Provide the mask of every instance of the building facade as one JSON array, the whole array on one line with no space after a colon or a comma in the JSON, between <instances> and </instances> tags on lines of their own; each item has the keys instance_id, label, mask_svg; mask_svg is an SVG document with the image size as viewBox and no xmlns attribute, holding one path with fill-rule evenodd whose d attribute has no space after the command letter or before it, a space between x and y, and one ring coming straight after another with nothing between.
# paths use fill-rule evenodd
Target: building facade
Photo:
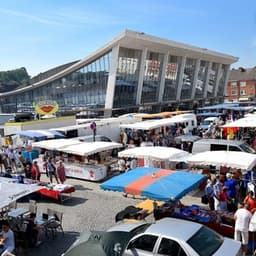
<instances>
[{"instance_id":1,"label":"building facade","mask_svg":"<svg viewBox=\"0 0 256 256\"><path fill-rule=\"evenodd\" d=\"M206 103L220 103L224 100L230 65L238 60L238 58L225 54L156 37L142 33L126 30L120 35L86 58L79 61L59 72L45 79L20 89L0 94L0 103L1 111L5 113L18 111L23 107L33 108L33 103L44 100L55 100L59 105L60 111L75 109L85 109L92 108L104 112L105 117L115 113L124 113L137 111L144 108L149 112L181 108L192 108L193 104L202 105Z\"/></svg>"},{"instance_id":2,"label":"building facade","mask_svg":"<svg viewBox=\"0 0 256 256\"><path fill-rule=\"evenodd\" d=\"M243 68L235 69L231 69L229 79L226 91L226 100L231 102L246 101L255 100L256 98L256 67L252 68L245 69Z\"/></svg>"}]
</instances>

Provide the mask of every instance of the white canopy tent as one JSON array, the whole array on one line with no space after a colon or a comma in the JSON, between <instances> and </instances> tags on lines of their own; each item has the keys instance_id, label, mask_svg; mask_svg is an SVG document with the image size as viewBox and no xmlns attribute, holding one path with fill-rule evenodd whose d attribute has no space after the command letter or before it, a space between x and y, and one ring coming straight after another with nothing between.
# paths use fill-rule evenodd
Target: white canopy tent
<instances>
[{"instance_id":1,"label":"white canopy tent","mask_svg":"<svg viewBox=\"0 0 256 256\"><path fill-rule=\"evenodd\" d=\"M125 128L137 130L150 130L162 127L169 126L173 124L179 123L183 123L188 121L191 120L191 116L194 114L180 114L182 115L177 115L170 118L166 118L154 120L143 121L131 124L124 124L120 125L120 128Z\"/></svg>"},{"instance_id":2,"label":"white canopy tent","mask_svg":"<svg viewBox=\"0 0 256 256\"><path fill-rule=\"evenodd\" d=\"M57 150L63 147L69 146L72 145L80 144L83 143L76 139L54 139L52 140L46 140L32 143L32 147L43 148L49 150Z\"/></svg>"},{"instance_id":3,"label":"white canopy tent","mask_svg":"<svg viewBox=\"0 0 256 256\"><path fill-rule=\"evenodd\" d=\"M42 187L36 184L22 184L14 183L14 179L0 177L0 208L6 207L7 206L11 203L22 197L37 191Z\"/></svg>"},{"instance_id":4,"label":"white canopy tent","mask_svg":"<svg viewBox=\"0 0 256 256\"><path fill-rule=\"evenodd\" d=\"M247 153L243 152L229 151L208 151L200 153L193 155L191 155L187 160L189 164L196 165L203 165L207 166L212 165L217 167L221 167L221 166L239 169L246 171L251 170L256 164L256 155L254 154Z\"/></svg>"},{"instance_id":5,"label":"white canopy tent","mask_svg":"<svg viewBox=\"0 0 256 256\"><path fill-rule=\"evenodd\" d=\"M105 142L99 141L101 142L80 142L79 144L71 145L57 149L60 151L67 153L76 155L85 156L91 155L99 152L106 151L114 149L123 147L123 145L119 143L113 142Z\"/></svg>"},{"instance_id":6,"label":"white canopy tent","mask_svg":"<svg viewBox=\"0 0 256 256\"><path fill-rule=\"evenodd\" d=\"M153 160L161 160L166 161L164 160L175 161L182 161L189 156L189 153L185 151L176 148L168 147L154 146L156 147L138 147L127 149L118 153L118 157L123 157L128 158L126 157L137 158L149 158Z\"/></svg>"},{"instance_id":7,"label":"white canopy tent","mask_svg":"<svg viewBox=\"0 0 256 256\"><path fill-rule=\"evenodd\" d=\"M230 123L228 123L222 126L222 128L228 128L235 127L244 128L248 127L249 129L249 127L253 128L256 127L256 117L250 116L248 117L242 118Z\"/></svg>"}]
</instances>

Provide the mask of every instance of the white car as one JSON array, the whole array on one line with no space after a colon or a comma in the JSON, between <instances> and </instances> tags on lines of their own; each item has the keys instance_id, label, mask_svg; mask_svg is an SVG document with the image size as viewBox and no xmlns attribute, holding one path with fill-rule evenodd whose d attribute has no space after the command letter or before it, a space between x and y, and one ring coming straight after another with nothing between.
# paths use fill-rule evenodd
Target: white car
<instances>
[{"instance_id":1,"label":"white car","mask_svg":"<svg viewBox=\"0 0 256 256\"><path fill-rule=\"evenodd\" d=\"M226 256L224 255L233 256L242 255L241 247L241 243L232 239L224 237L216 232L203 225L196 223L184 220L172 218L164 218L152 224L140 223L123 222L109 229L108 232L113 231L126 231L136 233L128 243L122 255L127 256L161 256L214 256Z\"/></svg>"}]
</instances>

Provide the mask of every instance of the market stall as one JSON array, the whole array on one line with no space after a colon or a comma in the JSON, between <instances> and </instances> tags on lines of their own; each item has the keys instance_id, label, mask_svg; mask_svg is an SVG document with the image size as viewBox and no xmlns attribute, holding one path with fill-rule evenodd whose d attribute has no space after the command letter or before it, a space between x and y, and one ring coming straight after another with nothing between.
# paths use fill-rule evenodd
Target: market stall
<instances>
[{"instance_id":1,"label":"market stall","mask_svg":"<svg viewBox=\"0 0 256 256\"><path fill-rule=\"evenodd\" d=\"M20 136L25 137L36 140L44 140L58 138L64 138L65 136L59 132L52 130L23 130L25 131L20 131L15 133L15 134Z\"/></svg>"},{"instance_id":2,"label":"market stall","mask_svg":"<svg viewBox=\"0 0 256 256\"><path fill-rule=\"evenodd\" d=\"M17 183L15 179L7 178L0 177L0 209L7 206L11 203L25 196L35 192L42 188L42 187L37 184L21 184Z\"/></svg>"},{"instance_id":3,"label":"market stall","mask_svg":"<svg viewBox=\"0 0 256 256\"><path fill-rule=\"evenodd\" d=\"M153 165L158 165L164 168L170 168L175 166L170 164L172 163L183 162L189 155L189 153L185 151L176 148L170 147L153 146L149 147L136 147L127 149L122 151L118 153L118 157L121 158L135 158L139 160L139 162L143 162L143 165L149 167L157 167Z\"/></svg>"},{"instance_id":4,"label":"market stall","mask_svg":"<svg viewBox=\"0 0 256 256\"><path fill-rule=\"evenodd\" d=\"M229 151L205 151L207 152L198 153L190 156L187 160L190 165L210 166L210 165L218 167L218 168L223 167L233 168L237 169L241 169L243 173L245 173L253 168L256 164L256 155L254 154L247 153L243 152Z\"/></svg>"},{"instance_id":5,"label":"market stall","mask_svg":"<svg viewBox=\"0 0 256 256\"><path fill-rule=\"evenodd\" d=\"M67 199L71 197L72 193L75 192L75 188L73 185L65 184L50 184L42 188L40 188L37 192L41 195L42 195L46 197L52 198L62 203L63 202ZM69 195L68 196L68 197L65 196Z\"/></svg>"},{"instance_id":6,"label":"market stall","mask_svg":"<svg viewBox=\"0 0 256 256\"><path fill-rule=\"evenodd\" d=\"M49 142L48 148L44 143L34 143L33 146L37 147L41 147L50 149L55 151L50 155L54 155L56 160L62 159L65 167L65 172L67 177L71 177L94 181L98 181L104 179L108 174L108 170L113 164L117 162L117 159L111 156L112 150L114 150L122 147L122 144L113 142L82 142L69 139L65 139L68 141L64 141L58 145L53 143L51 146ZM43 160L40 156L37 160L40 167L43 171Z\"/></svg>"},{"instance_id":7,"label":"market stall","mask_svg":"<svg viewBox=\"0 0 256 256\"><path fill-rule=\"evenodd\" d=\"M204 175L200 174L183 171L176 171L164 169L154 168L138 167L128 172L115 177L101 184L100 187L105 190L109 190L123 192L127 194L133 195L137 195L156 200L165 201L172 201L176 202L189 192L197 188L206 178Z\"/></svg>"}]
</instances>

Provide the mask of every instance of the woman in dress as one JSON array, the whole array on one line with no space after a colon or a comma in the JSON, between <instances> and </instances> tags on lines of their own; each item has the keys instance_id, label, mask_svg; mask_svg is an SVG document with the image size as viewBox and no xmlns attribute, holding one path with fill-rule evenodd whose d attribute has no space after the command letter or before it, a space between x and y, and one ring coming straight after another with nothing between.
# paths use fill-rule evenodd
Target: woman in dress
<instances>
[{"instance_id":1,"label":"woman in dress","mask_svg":"<svg viewBox=\"0 0 256 256\"><path fill-rule=\"evenodd\" d=\"M63 184L65 182L66 178L65 172L65 168L61 160L58 162L57 170L57 174L61 183Z\"/></svg>"}]
</instances>

